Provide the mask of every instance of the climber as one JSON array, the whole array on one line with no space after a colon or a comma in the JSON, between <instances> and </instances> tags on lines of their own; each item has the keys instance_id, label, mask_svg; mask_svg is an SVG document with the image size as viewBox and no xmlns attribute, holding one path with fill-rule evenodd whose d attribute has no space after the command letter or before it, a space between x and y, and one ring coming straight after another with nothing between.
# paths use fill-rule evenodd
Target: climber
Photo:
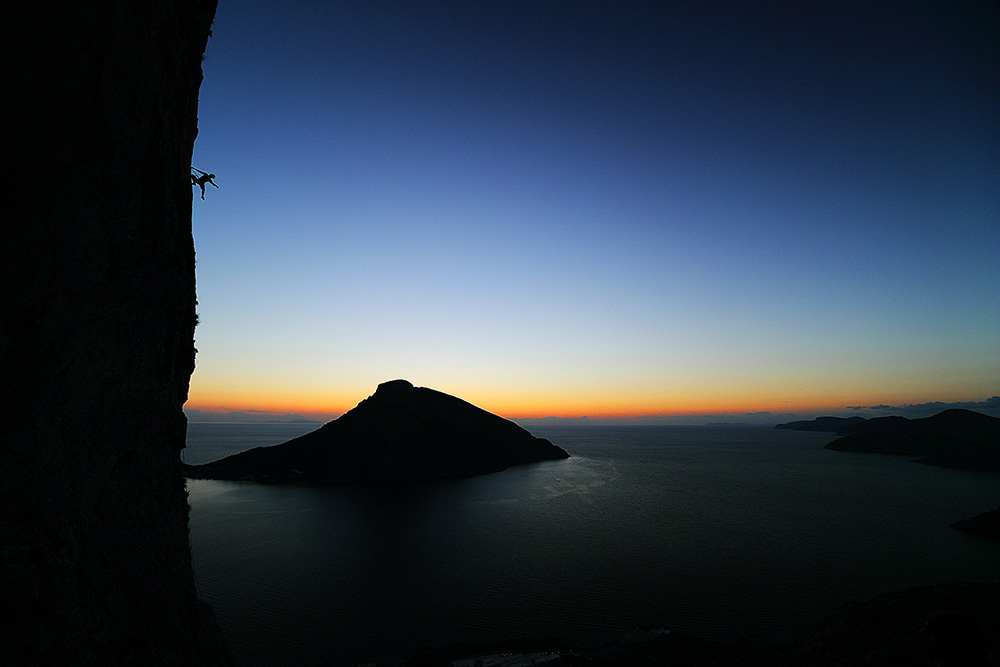
<instances>
[{"instance_id":1,"label":"climber","mask_svg":"<svg viewBox=\"0 0 1000 667\"><path fill-rule=\"evenodd\" d=\"M205 200L205 184L207 183L217 188L220 187L212 181L216 176L215 174L207 173L192 167L192 170L198 172L200 176L191 175L192 184L197 184L201 190L201 199Z\"/></svg>"}]
</instances>

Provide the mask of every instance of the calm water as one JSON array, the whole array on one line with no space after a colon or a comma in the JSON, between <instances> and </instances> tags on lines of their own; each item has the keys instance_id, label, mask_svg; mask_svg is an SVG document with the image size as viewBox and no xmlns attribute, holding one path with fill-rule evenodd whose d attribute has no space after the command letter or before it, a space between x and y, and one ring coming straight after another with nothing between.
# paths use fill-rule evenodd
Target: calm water
<instances>
[{"instance_id":1,"label":"calm water","mask_svg":"<svg viewBox=\"0 0 1000 667\"><path fill-rule=\"evenodd\" d=\"M192 546L200 593L214 608L236 658L243 665L343 665L404 659L421 648L518 637L557 636L582 644L603 642L634 626L650 621L709 638L770 643L800 638L836 605L887 591L944 581L995 579L1000 571L1000 544L950 529L948 523L996 507L1000 501L1000 475L921 466L903 458L826 451L831 435L737 427L584 427L531 429L571 452L568 460L535 464L472 479L400 486L306 488L189 480ZM317 426L190 424L186 461L202 462L253 446L282 442Z\"/></svg>"}]
</instances>

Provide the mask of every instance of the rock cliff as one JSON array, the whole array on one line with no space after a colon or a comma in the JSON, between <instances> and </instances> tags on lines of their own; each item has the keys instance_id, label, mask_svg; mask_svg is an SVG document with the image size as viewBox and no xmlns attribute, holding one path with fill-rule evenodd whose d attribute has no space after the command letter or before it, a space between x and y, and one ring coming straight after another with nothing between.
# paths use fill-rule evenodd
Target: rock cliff
<instances>
[{"instance_id":1,"label":"rock cliff","mask_svg":"<svg viewBox=\"0 0 1000 667\"><path fill-rule=\"evenodd\" d=\"M188 468L190 477L232 480L250 480L269 483L290 482L322 483L348 481L429 479L473 475L500 471L509 467L537 461L568 458L567 453L547 440L535 437L516 424L449 395L427 388L418 388L403 379L380 384L374 394L340 417L315 431L280 445L256 448L212 463Z\"/></svg>"},{"instance_id":2,"label":"rock cliff","mask_svg":"<svg viewBox=\"0 0 1000 667\"><path fill-rule=\"evenodd\" d=\"M0 444L0 547L3 557L0 650L6 664L104 664L214 665L230 663L210 611L197 597L188 541L188 509L179 458L187 426L182 412L194 363L195 285L189 169L196 132L201 63L216 6L215 0L97 1L77 4L41 0L12 5L4 21L11 55L5 79L8 120L4 130L6 206L3 240L0 244Z\"/></svg>"}]
</instances>

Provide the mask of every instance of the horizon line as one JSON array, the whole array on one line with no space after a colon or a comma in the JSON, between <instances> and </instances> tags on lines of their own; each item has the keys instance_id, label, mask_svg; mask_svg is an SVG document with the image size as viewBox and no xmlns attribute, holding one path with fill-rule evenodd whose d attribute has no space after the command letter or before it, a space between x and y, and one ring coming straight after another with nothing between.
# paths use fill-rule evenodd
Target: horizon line
<instances>
[{"instance_id":1,"label":"horizon line","mask_svg":"<svg viewBox=\"0 0 1000 667\"><path fill-rule=\"evenodd\" d=\"M622 424L629 422L643 422L653 424L667 424L671 422L679 424L719 423L764 425L781 423L785 421L824 416L886 416L892 414L914 417L929 416L948 409L966 409L982 412L990 416L1000 417L1000 396L994 395L981 401L934 401L912 404L879 404L866 406L852 405L824 409L808 410L733 412L706 412L614 414L589 415L501 416L512 421L564 423L589 423L608 422ZM221 406L203 407L183 407L190 423L251 423L325 423L338 418L346 412L307 410L296 411L249 408L231 409Z\"/></svg>"}]
</instances>

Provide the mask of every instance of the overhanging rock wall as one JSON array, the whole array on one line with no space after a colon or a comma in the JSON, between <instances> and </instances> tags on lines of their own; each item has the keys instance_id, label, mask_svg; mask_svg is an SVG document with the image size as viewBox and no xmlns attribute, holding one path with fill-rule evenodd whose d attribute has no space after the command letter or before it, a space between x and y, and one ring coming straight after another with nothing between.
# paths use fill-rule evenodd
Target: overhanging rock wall
<instances>
[{"instance_id":1,"label":"overhanging rock wall","mask_svg":"<svg viewBox=\"0 0 1000 667\"><path fill-rule=\"evenodd\" d=\"M5 181L6 207L0 246L0 539L2 549L0 655L11 664L229 664L212 613L197 599L188 540L188 508L179 462L186 426L182 411L194 362L195 292L189 168L197 126L197 98L202 76L201 63L215 9L215 0L17 2L4 19L15 60L8 64Z\"/></svg>"}]
</instances>

